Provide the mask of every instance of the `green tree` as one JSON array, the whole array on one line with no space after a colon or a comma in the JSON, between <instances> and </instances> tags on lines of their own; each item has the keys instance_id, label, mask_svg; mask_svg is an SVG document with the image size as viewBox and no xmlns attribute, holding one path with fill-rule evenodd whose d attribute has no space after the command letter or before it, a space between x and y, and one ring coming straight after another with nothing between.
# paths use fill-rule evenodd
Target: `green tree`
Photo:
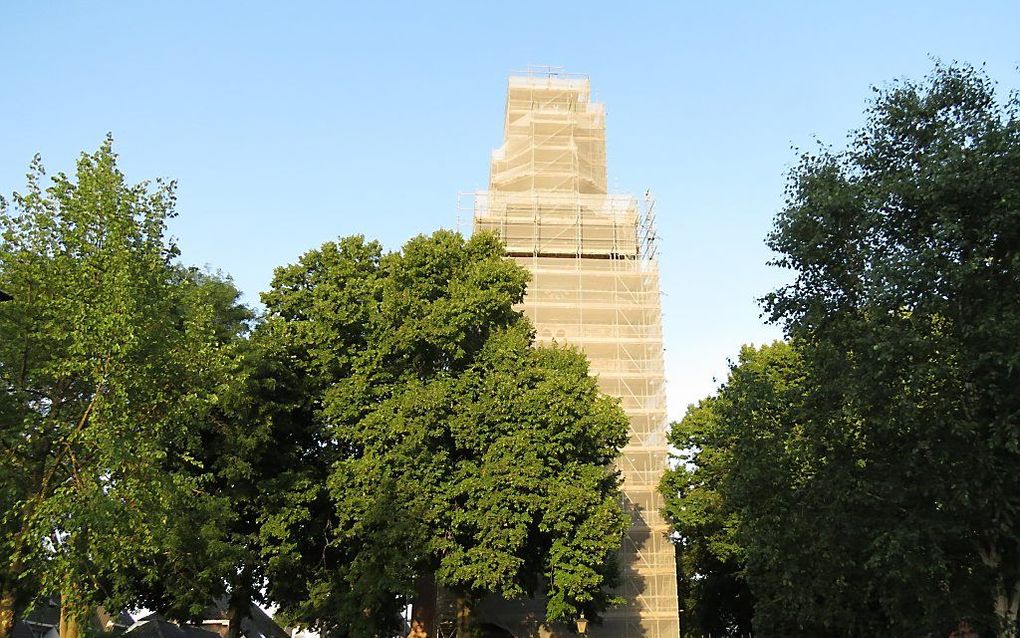
<instances>
[{"instance_id":1,"label":"green tree","mask_svg":"<svg viewBox=\"0 0 1020 638\"><path fill-rule=\"evenodd\" d=\"M663 513L676 532L680 589L683 600L685 633L725 636L751 635L757 601L749 586L748 555L762 544L754 534L756 520L787 516L787 509L797 505L787 498L793 491L804 455L799 426L806 381L798 352L786 343L778 342L758 348L745 345L717 393L688 408L681 421L670 426L669 441L674 449L674 467L663 476L661 489L666 501ZM817 626L805 632L805 621L783 629L788 635L825 635Z\"/></svg>"},{"instance_id":2,"label":"green tree","mask_svg":"<svg viewBox=\"0 0 1020 638\"><path fill-rule=\"evenodd\" d=\"M272 398L261 389L264 384L278 385L286 376L263 365L267 360L249 337L252 326L257 325L253 311L239 301L241 296L229 276L179 266L177 275L185 294L182 309L211 308L211 335L221 355L221 372L208 390L211 404L192 423L196 444L188 456L168 458L163 465L167 471L186 475L202 485L203 497L166 520L162 554L142 566L126 566L109 576L106 584L118 591L132 592L128 605L158 610L164 617L184 622L202 619L215 608L225 612L229 621L227 636L236 638L253 602L261 602L264 584L257 541L267 493L277 490L281 464L290 472L293 461L285 434L274 437L274 422L259 418L259 412L273 407Z\"/></svg>"},{"instance_id":3,"label":"green tree","mask_svg":"<svg viewBox=\"0 0 1020 638\"><path fill-rule=\"evenodd\" d=\"M670 425L669 444L681 452L672 457L678 464L664 474L660 488L665 498L663 513L674 529L674 542L677 546L677 572L683 635L737 636L750 634L753 599L741 574L741 547L735 539L736 513L729 510L730 502L725 496L723 480L729 471L730 454L726 444L726 432L718 421L718 397L709 397L690 407L682 421Z\"/></svg>"},{"instance_id":4,"label":"green tree","mask_svg":"<svg viewBox=\"0 0 1020 638\"><path fill-rule=\"evenodd\" d=\"M742 636L752 628L763 635L800 636L878 634L913 635L913 627L890 628L886 614L872 608L868 592L872 577L856 544L867 521L855 519L851 501L862 496L839 482L841 466L830 462L838 447L825 430L826 421L814 421L818 413L813 402L818 393L797 349L788 343L778 342L759 348L745 346L718 393L691 407L683 420L670 429L671 444L679 450L678 464L663 480L667 516L673 523L678 535L682 580L691 594L692 621L708 632Z\"/></svg>"},{"instance_id":5,"label":"green tree","mask_svg":"<svg viewBox=\"0 0 1020 638\"><path fill-rule=\"evenodd\" d=\"M221 390L220 400L202 446L203 465L212 472L209 490L223 500L233 516L224 530L227 552L218 554L230 562L229 568L219 571L224 585L222 598L229 624L226 638L238 638L253 602L268 603L267 555L262 552L261 531L264 524L290 504L289 495L326 484L331 462L336 459L322 421L315 418L318 396L310 388L317 380L294 364L294 351L278 338L273 325L258 321L249 338L240 342L231 375Z\"/></svg>"},{"instance_id":6,"label":"green tree","mask_svg":"<svg viewBox=\"0 0 1020 638\"><path fill-rule=\"evenodd\" d=\"M394 627L421 577L430 575L459 598L462 632L469 633L471 607L483 596L520 597L545 592L548 622L572 621L582 609L593 619L611 603L616 567L613 561L627 523L618 500L618 475L609 467L627 438L626 418L614 401L600 394L583 355L566 348L534 348L531 325L512 307L523 298L528 273L502 256L502 246L490 234L465 239L448 231L408 241L401 252L383 254L378 244L355 237L329 243L276 272L271 291L263 295L267 316L263 330L302 380L312 416L327 434L327 481L297 481L263 530L272 596L296 621L313 625L331 636L376 636Z\"/></svg>"},{"instance_id":7,"label":"green tree","mask_svg":"<svg viewBox=\"0 0 1020 638\"><path fill-rule=\"evenodd\" d=\"M202 481L207 506L217 509L213 517L206 509L192 508L178 513L169 523L169 546L147 573L122 572L123 589L135 592L134 605L158 610L168 618L186 622L221 613L228 619L227 638L238 638L254 603L268 603L265 555L261 552L260 531L266 521L287 506L290 493L325 486L332 457L324 426L314 415L316 378L293 364L297 352L276 335L275 324L255 320L252 311L238 302L240 295L229 279L188 269L180 274L191 283L189 290L212 306L216 337L228 355L228 368L215 389L215 402L196 426L200 442L193 455L197 462L176 468L176 472L190 472Z\"/></svg>"},{"instance_id":8,"label":"green tree","mask_svg":"<svg viewBox=\"0 0 1020 638\"><path fill-rule=\"evenodd\" d=\"M755 518L757 540L769 530L778 541L748 552L748 578L762 606L820 619L846 636L870 630L899 635L928 635L962 619L996 627L999 636L1015 636L1020 602L1020 546L1016 518L1020 505L1020 217L1020 102L1015 94L1003 103L989 77L969 66L938 66L923 82L900 82L878 91L863 127L852 134L848 149L805 154L792 172L785 206L767 243L780 254L776 264L794 270L795 281L766 297L767 312L796 342L811 382L804 435L809 444L799 491L815 500L771 521ZM812 547L817 569L792 559Z\"/></svg>"},{"instance_id":9,"label":"green tree","mask_svg":"<svg viewBox=\"0 0 1020 638\"><path fill-rule=\"evenodd\" d=\"M150 566L169 544L167 520L181 512L200 511L206 502L201 472L166 471L187 464L198 442L195 425L215 402L212 393L225 369L214 309L173 263L178 250L165 236L165 221L174 214L174 184L160 181L128 185L118 168L109 137L95 153L81 155L74 178L59 173L45 189L42 162L34 160L25 192L3 202L0 218L0 285L15 297L0 307L0 377L4 386L0 407L0 636L9 637L14 618L39 591L61 592L65 638L76 636L81 618L97 603L117 607L134 595L118 574L132 571L151 576Z\"/></svg>"}]
</instances>

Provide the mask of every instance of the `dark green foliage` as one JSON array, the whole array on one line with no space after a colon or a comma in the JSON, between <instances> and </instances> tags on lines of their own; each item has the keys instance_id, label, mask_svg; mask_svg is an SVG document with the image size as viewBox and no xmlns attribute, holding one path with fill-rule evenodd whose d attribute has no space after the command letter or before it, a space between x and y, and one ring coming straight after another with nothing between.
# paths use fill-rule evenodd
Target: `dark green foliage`
<instances>
[{"instance_id":1,"label":"dark green foliage","mask_svg":"<svg viewBox=\"0 0 1020 638\"><path fill-rule=\"evenodd\" d=\"M737 636L751 634L755 601L743 571L747 559L745 519L748 507L763 505L778 495L785 473L776 465L787 439L782 432L790 427L794 406L798 404L803 391L797 355L788 344L777 343L757 349L744 347L719 393L690 406L683 420L672 425L668 442L679 451L674 457L678 465L665 473L661 487L666 503L664 514L677 531L678 575L681 591L685 635Z\"/></svg>"},{"instance_id":2,"label":"dark green foliage","mask_svg":"<svg viewBox=\"0 0 1020 638\"><path fill-rule=\"evenodd\" d=\"M711 577L736 575L755 594L754 628L760 635L905 636L947 635L961 620L997 635L1014 637L1020 596L1020 550L1016 514L1020 507L1020 105L1014 95L1003 105L988 78L970 67L940 66L922 83L902 82L878 91L863 128L852 135L849 149L805 154L792 172L787 201L768 243L780 255L776 263L795 272L795 281L765 298L769 318L783 325L793 344L745 352L718 396L701 402L674 431L674 445L687 450L693 471L672 473L666 494L677 495L668 511L683 539L682 549ZM738 558L720 571L700 558L706 554Z\"/></svg>"},{"instance_id":3,"label":"dark green foliage","mask_svg":"<svg viewBox=\"0 0 1020 638\"><path fill-rule=\"evenodd\" d=\"M141 572L127 568L119 570L113 580L122 589L133 592L132 605L156 610L167 618L179 621L197 620L208 612L213 602L241 592L241 604L246 614L252 599L261 600L257 541L263 491L275 487L272 482L277 473L258 464L265 456L286 464L287 451L262 428L257 427L260 421L249 413L251 407L265 400L251 382L261 360L247 338L255 313L239 302L240 294L229 277L220 274L204 273L193 268L177 268L177 277L186 295L186 302L176 310L184 315L198 308L210 309L210 335L221 355L217 378L211 378L207 406L190 425L196 441L186 455L168 454L163 464L165 471L184 475L201 484L201 492L183 508L174 511L163 523L166 545L158 558L150 561Z\"/></svg>"},{"instance_id":4,"label":"dark green foliage","mask_svg":"<svg viewBox=\"0 0 1020 638\"><path fill-rule=\"evenodd\" d=\"M616 499L619 479L608 467L626 440L626 420L619 407L599 393L582 354L562 348L532 348L532 329L512 305L522 300L528 274L502 255L502 245L488 234L465 240L449 231L411 240L400 253L383 254L379 245L354 236L307 253L298 264L277 270L272 290L263 296L269 312L256 337L272 342L304 384L296 396L307 397L310 418L324 429L327 481L297 483L263 529L273 596L292 617L335 636L374 636L394 626L420 575L433 572L440 584L472 600L490 594L512 597L548 591L547 617L554 622L572 619L582 607L592 617L607 606L614 573L613 557L627 523Z\"/></svg>"},{"instance_id":5,"label":"dark green foliage","mask_svg":"<svg viewBox=\"0 0 1020 638\"><path fill-rule=\"evenodd\" d=\"M1015 632L1020 574L1020 551L1015 514L1020 506L1020 230L1020 105L1015 96L1005 105L996 99L993 82L972 67L938 67L924 83L901 83L877 94L866 127L855 133L848 151L805 156L791 178L788 202L768 243L782 255L777 264L797 271L797 281L767 297L767 310L797 341L817 388L812 398L813 421L820 425L816 438L832 448L823 458L833 477L832 498L847 499L844 510L855 515L850 557L870 577L855 609L877 626L912 627L912 632L938 631L958 617L993 625L997 616L1004 636ZM834 554L839 530L829 524L814 531Z\"/></svg>"}]
</instances>

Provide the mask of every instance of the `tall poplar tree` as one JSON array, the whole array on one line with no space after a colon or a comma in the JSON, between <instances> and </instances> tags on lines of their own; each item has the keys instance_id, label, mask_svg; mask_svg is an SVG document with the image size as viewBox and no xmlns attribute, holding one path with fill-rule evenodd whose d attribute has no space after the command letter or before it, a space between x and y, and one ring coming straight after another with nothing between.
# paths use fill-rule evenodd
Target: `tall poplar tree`
<instances>
[{"instance_id":1,"label":"tall poplar tree","mask_svg":"<svg viewBox=\"0 0 1020 638\"><path fill-rule=\"evenodd\" d=\"M125 571L153 577L150 567L170 543L167 521L182 512L202 512L213 531L217 507L207 507L201 472L170 471L191 463L198 440L195 426L214 402L212 394L225 370L214 307L173 263L178 251L166 235L166 222L174 213L174 182L128 184L118 168L110 137L96 152L80 156L74 177L58 173L46 187L41 161L34 160L25 191L4 202L0 216L0 286L15 298L0 305L0 418L0 637L9 637L15 617L39 591L61 594L63 638L74 638L81 630L81 621L96 604L125 602L133 592L111 587Z\"/></svg>"}]
</instances>

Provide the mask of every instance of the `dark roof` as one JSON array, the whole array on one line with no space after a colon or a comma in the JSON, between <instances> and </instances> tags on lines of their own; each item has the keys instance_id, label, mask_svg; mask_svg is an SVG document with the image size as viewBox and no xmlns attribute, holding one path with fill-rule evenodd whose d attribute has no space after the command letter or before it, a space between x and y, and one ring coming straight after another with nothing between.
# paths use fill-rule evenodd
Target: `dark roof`
<instances>
[{"instance_id":1,"label":"dark roof","mask_svg":"<svg viewBox=\"0 0 1020 638\"><path fill-rule=\"evenodd\" d=\"M51 626L55 627L59 625L60 611L60 604L58 599L52 598L45 598L34 603L28 613L23 616L20 620L33 624Z\"/></svg>"},{"instance_id":2,"label":"dark roof","mask_svg":"<svg viewBox=\"0 0 1020 638\"><path fill-rule=\"evenodd\" d=\"M134 620L131 615L124 611L114 614L109 613L104 608L100 607L96 611L96 619L97 623L102 630L116 629L125 630L133 624Z\"/></svg>"},{"instance_id":3,"label":"dark roof","mask_svg":"<svg viewBox=\"0 0 1020 638\"><path fill-rule=\"evenodd\" d=\"M151 614L134 623L125 633L124 636L134 638L220 638L219 634L188 625L178 625L166 620L157 614Z\"/></svg>"},{"instance_id":4,"label":"dark roof","mask_svg":"<svg viewBox=\"0 0 1020 638\"><path fill-rule=\"evenodd\" d=\"M58 627L60 618L60 604L59 597L39 599L21 620L22 622L38 626ZM93 626L101 631L106 631L110 629L127 629L134 621L127 612L122 611L116 614L110 614L100 607L95 610L91 618Z\"/></svg>"},{"instance_id":5,"label":"dark roof","mask_svg":"<svg viewBox=\"0 0 1020 638\"><path fill-rule=\"evenodd\" d=\"M249 610L249 616L242 621L241 632L245 638L290 638L289 634L264 611L253 603ZM227 620L226 599L219 599L215 606L206 609L202 616L206 620Z\"/></svg>"},{"instance_id":6,"label":"dark roof","mask_svg":"<svg viewBox=\"0 0 1020 638\"><path fill-rule=\"evenodd\" d=\"M250 616L242 623L242 631L247 638L290 638L289 634L272 619L266 612L256 605L252 604L250 612Z\"/></svg>"},{"instance_id":7,"label":"dark roof","mask_svg":"<svg viewBox=\"0 0 1020 638\"><path fill-rule=\"evenodd\" d=\"M17 621L13 627L12 638L33 638L33 635L29 625L21 621Z\"/></svg>"}]
</instances>

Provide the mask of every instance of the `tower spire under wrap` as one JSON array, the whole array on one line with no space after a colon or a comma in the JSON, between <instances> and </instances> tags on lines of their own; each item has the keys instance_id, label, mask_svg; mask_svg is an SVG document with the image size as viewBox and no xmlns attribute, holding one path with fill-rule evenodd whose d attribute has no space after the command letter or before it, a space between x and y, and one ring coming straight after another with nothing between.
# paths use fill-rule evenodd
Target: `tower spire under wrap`
<instances>
[{"instance_id":1,"label":"tower spire under wrap","mask_svg":"<svg viewBox=\"0 0 1020 638\"><path fill-rule=\"evenodd\" d=\"M503 145L492 154L489 190L473 194L473 232L494 231L505 241L507 254L533 274L522 308L534 324L540 341L574 344L585 352L604 392L619 398L630 422L630 439L617 463L623 475L624 506L633 519L621 551L622 583L618 592L628 603L607 612L604 625L589 627L592 638L676 638L679 628L674 549L667 536L668 527L660 515L661 498L656 489L666 463L666 413L662 345L659 273L655 255L654 202L647 193L640 206L634 196L608 194L605 143L605 114L603 105L591 101L589 78L546 69L509 77ZM480 615L520 637L557 635L539 623L540 613L527 600L487 604Z\"/></svg>"}]
</instances>

